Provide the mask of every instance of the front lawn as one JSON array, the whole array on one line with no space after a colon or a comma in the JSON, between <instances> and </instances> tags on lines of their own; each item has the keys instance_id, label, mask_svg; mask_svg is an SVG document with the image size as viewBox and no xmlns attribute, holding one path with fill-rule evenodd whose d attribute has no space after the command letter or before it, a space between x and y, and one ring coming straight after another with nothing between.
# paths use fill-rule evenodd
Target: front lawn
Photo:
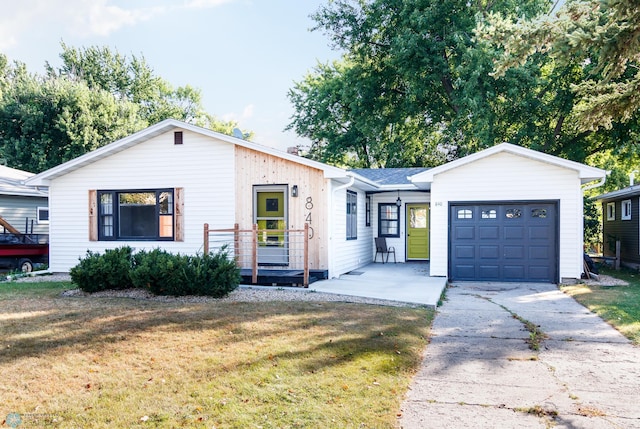
<instances>
[{"instance_id":1,"label":"front lawn","mask_svg":"<svg viewBox=\"0 0 640 429\"><path fill-rule=\"evenodd\" d=\"M616 270L604 269L602 273L627 281L629 286L599 286L579 284L570 286L562 286L562 290L571 296L590 310L598 315L617 329L635 344L640 346L640 274L627 270Z\"/></svg>"},{"instance_id":2,"label":"front lawn","mask_svg":"<svg viewBox=\"0 0 640 429\"><path fill-rule=\"evenodd\" d=\"M13 412L19 415L24 427L143 428L149 427L258 428L333 427L395 428L400 402L420 363L434 311L418 308L403 308L320 302L283 302L241 303L225 302L188 303L112 298L60 297L60 292L72 286L68 283L1 283L0 288L0 422Z\"/></svg>"}]
</instances>

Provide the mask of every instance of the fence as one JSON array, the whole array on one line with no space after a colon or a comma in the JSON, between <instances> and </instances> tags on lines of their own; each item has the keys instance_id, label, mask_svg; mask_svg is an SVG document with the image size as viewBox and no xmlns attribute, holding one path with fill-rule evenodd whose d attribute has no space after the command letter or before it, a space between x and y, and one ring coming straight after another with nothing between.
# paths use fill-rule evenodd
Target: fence
<instances>
[{"instance_id":1,"label":"fence","mask_svg":"<svg viewBox=\"0 0 640 429\"><path fill-rule=\"evenodd\" d=\"M257 284L259 268L273 270L303 270L303 286L307 287L309 283L309 233L308 224L302 229L260 229L255 223L250 230L239 229L239 225L235 223L234 228L226 229L209 229L209 224L204 224L204 253L221 250L225 245L227 251L231 253L239 268L251 270L253 284Z\"/></svg>"}]
</instances>

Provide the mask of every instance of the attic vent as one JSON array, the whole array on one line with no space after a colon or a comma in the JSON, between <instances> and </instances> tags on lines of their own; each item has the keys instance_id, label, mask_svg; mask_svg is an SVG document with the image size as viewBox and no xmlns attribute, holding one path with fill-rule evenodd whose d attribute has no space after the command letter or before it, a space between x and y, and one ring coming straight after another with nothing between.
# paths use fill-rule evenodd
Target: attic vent
<instances>
[{"instance_id":1,"label":"attic vent","mask_svg":"<svg viewBox=\"0 0 640 429\"><path fill-rule=\"evenodd\" d=\"M182 145L183 143L183 132L181 131L178 131L174 132L174 144L177 145Z\"/></svg>"}]
</instances>

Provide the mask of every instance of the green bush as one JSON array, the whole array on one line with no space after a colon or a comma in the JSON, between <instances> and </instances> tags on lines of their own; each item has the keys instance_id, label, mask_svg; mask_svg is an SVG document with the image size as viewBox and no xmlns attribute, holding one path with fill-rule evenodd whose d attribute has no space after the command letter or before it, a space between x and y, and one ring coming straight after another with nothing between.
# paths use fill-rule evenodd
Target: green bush
<instances>
[{"instance_id":1,"label":"green bush","mask_svg":"<svg viewBox=\"0 0 640 429\"><path fill-rule=\"evenodd\" d=\"M74 267L70 270L70 275L73 282L82 290L88 292L95 292L110 289L123 289L131 287L130 276L133 264L132 249L127 246L119 248L106 250L104 254L87 251L86 258L81 258L79 264Z\"/></svg>"},{"instance_id":2,"label":"green bush","mask_svg":"<svg viewBox=\"0 0 640 429\"><path fill-rule=\"evenodd\" d=\"M171 295L175 296L194 295L201 295L217 297L223 297L238 287L240 280L239 270L233 261L228 260L228 254L224 248L216 254L189 256L172 254L160 249L155 249L149 252L143 251L134 256L134 268L131 275L132 282L135 287L144 288L158 295Z\"/></svg>"},{"instance_id":3,"label":"green bush","mask_svg":"<svg viewBox=\"0 0 640 429\"><path fill-rule=\"evenodd\" d=\"M225 247L219 253L192 257L190 267L190 278L192 282L192 294L199 295L211 296L219 298L225 296L237 288L241 279L240 272L233 260L230 260Z\"/></svg>"},{"instance_id":4,"label":"green bush","mask_svg":"<svg viewBox=\"0 0 640 429\"><path fill-rule=\"evenodd\" d=\"M169 295L178 296L191 294L190 284L188 272L189 270L189 257L172 254L164 250L159 249L155 249L151 251L141 251L134 256L134 268L131 274L131 279L134 287L147 289L154 294L159 295Z\"/></svg>"},{"instance_id":5,"label":"green bush","mask_svg":"<svg viewBox=\"0 0 640 429\"><path fill-rule=\"evenodd\" d=\"M126 246L121 248L108 250L102 255L89 251L84 259L70 271L72 280L81 289L88 292L95 292L107 289L123 289L131 286L149 290L152 294L177 296L192 295L203 295L215 297L223 297L237 288L241 279L239 270L229 256L225 248L215 254L191 256L170 253L161 249L154 249L150 251L141 251L133 255L130 247Z\"/></svg>"}]
</instances>

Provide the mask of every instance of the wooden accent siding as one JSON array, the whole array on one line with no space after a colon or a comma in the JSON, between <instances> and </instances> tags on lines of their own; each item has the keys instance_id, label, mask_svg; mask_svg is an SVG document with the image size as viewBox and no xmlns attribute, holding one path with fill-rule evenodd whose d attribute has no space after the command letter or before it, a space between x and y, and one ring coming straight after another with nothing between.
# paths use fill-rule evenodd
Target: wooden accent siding
<instances>
[{"instance_id":1,"label":"wooden accent siding","mask_svg":"<svg viewBox=\"0 0 640 429\"><path fill-rule=\"evenodd\" d=\"M98 214L97 191L95 190L88 190L88 199L89 227L89 241L98 241Z\"/></svg>"},{"instance_id":2,"label":"wooden accent siding","mask_svg":"<svg viewBox=\"0 0 640 429\"><path fill-rule=\"evenodd\" d=\"M235 151L235 169L236 219L240 229L251 229L253 222L253 185L287 185L288 193L288 229L303 229L305 223L309 223L313 235L309 242L309 268L315 270L319 269L323 270L328 269L328 229L327 196L329 189L329 179L325 179L321 170L295 163L288 160L236 146ZM298 185L298 198L291 197L291 189L293 185Z\"/></svg>"},{"instance_id":3,"label":"wooden accent siding","mask_svg":"<svg viewBox=\"0 0 640 429\"><path fill-rule=\"evenodd\" d=\"M626 261L640 263L640 229L639 225L640 219L639 200L639 196L627 197L614 200L607 200L602 202L603 224L603 255L615 257L615 244L616 240L621 240L621 260ZM627 220L622 220L622 201L631 200L631 219ZM615 202L615 220L607 220L607 204L611 202Z\"/></svg>"}]
</instances>

